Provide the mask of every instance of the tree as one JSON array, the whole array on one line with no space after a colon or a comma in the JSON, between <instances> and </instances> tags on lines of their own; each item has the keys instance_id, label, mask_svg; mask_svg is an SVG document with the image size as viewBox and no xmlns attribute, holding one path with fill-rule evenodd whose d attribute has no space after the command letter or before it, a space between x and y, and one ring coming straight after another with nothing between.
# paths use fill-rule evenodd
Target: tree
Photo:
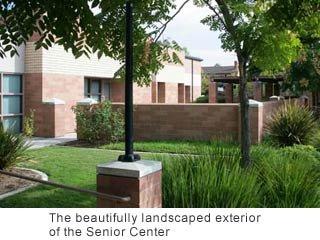
<instances>
[{"instance_id":1,"label":"tree","mask_svg":"<svg viewBox=\"0 0 320 240\"><path fill-rule=\"evenodd\" d=\"M42 37L36 43L36 49L43 47L47 49L56 44L62 45L67 50L71 51L77 58L83 55L90 57L92 53L97 54L99 58L104 55L119 61L124 65L125 53L124 49L125 35L125 4L126 0L71 0L67 2L63 0L35 0L31 1L19 0L1 0L0 5L0 57L4 57L7 54L13 55L18 54L16 48L27 41L34 33L38 34ZM178 9L176 14L171 17L170 12L177 7L174 3L174 0L146 0L142 1L138 0L131 0L134 5L134 42L135 48L134 65L134 73L135 81L140 85L149 84L153 74L157 73L163 66L163 62L168 61L179 62L179 58L175 52L170 49L180 50L178 43L166 41L162 42L159 40L167 25L188 1L187 1ZM116 73L123 74L123 67ZM96 15L92 9L96 10Z\"/></svg>"},{"instance_id":2,"label":"tree","mask_svg":"<svg viewBox=\"0 0 320 240\"><path fill-rule=\"evenodd\" d=\"M233 0L194 0L196 5L209 8L213 13L202 20L202 23L208 25L212 31L221 31L220 37L223 49L236 52L239 64L240 80L240 90L239 90L241 114L241 138L242 166L249 167L252 162L250 156L250 135L249 112L249 104L247 84L251 74L250 69L259 69L265 72L271 73L283 70L298 56L301 45L300 40L294 32L289 31L287 27L279 28L274 28L274 22L271 21L270 12L274 11L274 7L277 1L273 1ZM281 14L276 17L281 18Z\"/></svg>"},{"instance_id":3,"label":"tree","mask_svg":"<svg viewBox=\"0 0 320 240\"><path fill-rule=\"evenodd\" d=\"M298 95L306 91L316 92L320 92L320 42L316 42L316 43L305 45L304 49L300 56L298 60L291 64L290 68L287 74L287 78L283 86L284 90L289 90L294 93Z\"/></svg>"},{"instance_id":4,"label":"tree","mask_svg":"<svg viewBox=\"0 0 320 240\"><path fill-rule=\"evenodd\" d=\"M287 78L283 87L286 91L287 89L296 94L300 94L305 91L320 91L320 15L320 1L316 0L308 0L290 1L280 0L272 7L273 11L270 11L270 17L275 23L276 27L281 29L286 28L298 33L302 44L303 44L303 52L302 50L300 56L296 61L292 63L287 73ZM281 20L277 17L281 14L285 20Z\"/></svg>"}]
</instances>

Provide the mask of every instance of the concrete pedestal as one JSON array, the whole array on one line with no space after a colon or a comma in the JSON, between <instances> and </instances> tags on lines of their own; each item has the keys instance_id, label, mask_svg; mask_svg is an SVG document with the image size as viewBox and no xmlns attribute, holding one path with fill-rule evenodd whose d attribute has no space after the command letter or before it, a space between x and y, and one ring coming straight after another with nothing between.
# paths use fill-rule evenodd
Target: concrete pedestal
<instances>
[{"instance_id":1,"label":"concrete pedestal","mask_svg":"<svg viewBox=\"0 0 320 240\"><path fill-rule=\"evenodd\" d=\"M131 196L131 202L121 202L99 198L98 199L97 206L101 208L162 208L162 186L161 182L162 178L162 167L161 162L155 161L148 161L142 160L137 162L129 163L116 161L111 163L103 164L97 166L97 191L103 193L124 197Z\"/></svg>"}]
</instances>

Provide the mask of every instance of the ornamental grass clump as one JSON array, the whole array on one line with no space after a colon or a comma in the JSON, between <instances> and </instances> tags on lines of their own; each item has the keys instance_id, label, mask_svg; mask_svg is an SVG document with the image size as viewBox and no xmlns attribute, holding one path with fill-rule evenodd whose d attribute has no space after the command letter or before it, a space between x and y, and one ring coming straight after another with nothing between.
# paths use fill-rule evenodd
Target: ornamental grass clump
<instances>
[{"instance_id":1,"label":"ornamental grass clump","mask_svg":"<svg viewBox=\"0 0 320 240\"><path fill-rule=\"evenodd\" d=\"M287 147L280 150L275 150L275 154L273 154L271 158L269 154L265 155L257 162L255 167L259 175L259 179L261 186L261 206L271 208L309 208L320 207L320 160L318 152L311 147L299 145L300 146Z\"/></svg>"},{"instance_id":2,"label":"ornamental grass clump","mask_svg":"<svg viewBox=\"0 0 320 240\"><path fill-rule=\"evenodd\" d=\"M273 208L320 207L320 164L319 155L315 149L311 147L290 147L279 149L268 146L257 146L253 148L251 154L255 164L250 168L246 169L240 168L240 153L239 148L234 148L214 147L209 150L202 150L202 155L156 156L162 159L163 167L163 201L164 207L175 208L237 208L266 207Z\"/></svg>"},{"instance_id":3,"label":"ornamental grass clump","mask_svg":"<svg viewBox=\"0 0 320 240\"><path fill-rule=\"evenodd\" d=\"M214 152L210 151L203 155L199 156L193 156L189 155L172 157L165 157L163 160L163 195L164 207L175 208L230 208L235 207L239 208L246 207L258 207L260 199L259 193L260 189L257 175L253 174L251 170L242 169L238 163L240 156L240 152L221 148L216 148Z\"/></svg>"},{"instance_id":4,"label":"ornamental grass clump","mask_svg":"<svg viewBox=\"0 0 320 240\"><path fill-rule=\"evenodd\" d=\"M9 131L5 131L5 130L1 122L0 123L0 169L7 169L15 166L17 163L22 161L26 159L25 157L25 153L29 146L26 139L23 135L17 134L15 134Z\"/></svg>"},{"instance_id":5,"label":"ornamental grass clump","mask_svg":"<svg viewBox=\"0 0 320 240\"><path fill-rule=\"evenodd\" d=\"M267 123L266 127L266 131L268 139L274 144L282 147L287 146L292 146L296 144L302 144L306 145L311 143L313 137L316 131L318 126L316 118L314 116L312 111L306 107L302 106L297 103L288 103L290 104L285 104L276 112L271 116Z\"/></svg>"}]
</instances>

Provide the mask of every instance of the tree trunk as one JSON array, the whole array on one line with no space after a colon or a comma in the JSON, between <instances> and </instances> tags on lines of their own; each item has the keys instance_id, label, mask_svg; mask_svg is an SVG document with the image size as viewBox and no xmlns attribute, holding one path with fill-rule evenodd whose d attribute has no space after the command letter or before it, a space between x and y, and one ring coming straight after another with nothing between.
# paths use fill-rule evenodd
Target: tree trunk
<instances>
[{"instance_id":1,"label":"tree trunk","mask_svg":"<svg viewBox=\"0 0 320 240\"><path fill-rule=\"evenodd\" d=\"M250 132L249 111L249 103L247 87L247 77L246 70L247 72L246 66L247 62L242 56L238 54L239 67L240 77L240 89L239 93L240 99L240 107L241 129L241 163L242 167L247 168L251 165L250 152L250 147L251 143Z\"/></svg>"}]
</instances>

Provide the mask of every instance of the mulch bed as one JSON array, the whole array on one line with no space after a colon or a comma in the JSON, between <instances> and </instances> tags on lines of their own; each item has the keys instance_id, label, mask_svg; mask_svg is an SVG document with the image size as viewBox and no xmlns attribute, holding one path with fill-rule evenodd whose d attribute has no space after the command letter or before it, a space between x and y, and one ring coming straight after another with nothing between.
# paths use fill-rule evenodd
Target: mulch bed
<instances>
[{"instance_id":1,"label":"mulch bed","mask_svg":"<svg viewBox=\"0 0 320 240\"><path fill-rule=\"evenodd\" d=\"M35 183L25 180L13 177L0 174L0 195L3 194L22 188L30 186L35 184ZM32 171L25 169L14 168L8 171L11 172L30 177L41 179L41 176L38 174Z\"/></svg>"}]
</instances>

